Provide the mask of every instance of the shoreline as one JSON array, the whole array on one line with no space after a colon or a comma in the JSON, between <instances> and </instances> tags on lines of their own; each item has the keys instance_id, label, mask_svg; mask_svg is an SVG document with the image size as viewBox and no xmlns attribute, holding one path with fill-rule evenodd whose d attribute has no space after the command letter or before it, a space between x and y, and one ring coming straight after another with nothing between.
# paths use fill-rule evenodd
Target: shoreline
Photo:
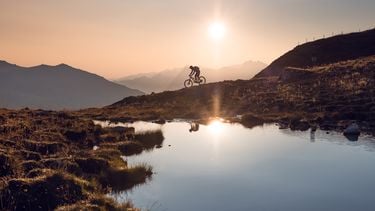
<instances>
[{"instance_id":1,"label":"shoreline","mask_svg":"<svg viewBox=\"0 0 375 211\"><path fill-rule=\"evenodd\" d=\"M120 157L138 154L145 150L152 148L161 143L164 139L161 131L139 134L134 134L134 128L121 127L107 128L96 125L92 121L75 116L67 112L32 110L25 109L21 110L10 110L0 109L0 161L2 168L0 172L1 181L0 183L1 209L22 210L45 209L70 210L88 208L92 208L116 210L130 209L137 210L130 202L120 204L105 195L112 191L123 191L143 183L153 176L152 167L145 164L131 167Z\"/></svg>"},{"instance_id":2,"label":"shoreline","mask_svg":"<svg viewBox=\"0 0 375 211\"><path fill-rule=\"evenodd\" d=\"M141 132L137 134L135 128L118 126L110 127L102 127L94 122L99 119L93 114L76 111L53 111L22 109L16 110L0 109L0 161L2 168L0 172L1 181L0 186L1 203L0 208L18 210L40 208L45 209L70 210L95 207L105 209L119 210L127 208L138 210L129 202L121 204L107 196L108 193L126 191L137 185L145 183L153 174L152 167L145 164L128 167L128 163L121 158L121 156L133 156L162 145L164 138L161 130ZM288 113L279 114L271 113L267 115L249 113L233 116L223 116L222 121L230 123L238 123L247 128L269 124L277 124L280 129L289 129L293 131L321 130L342 132L354 120L336 120L323 115L297 113L292 114ZM131 123L137 121L146 121L161 125L176 119L203 124L208 124L213 118L206 115L199 118L195 115L191 115L190 118L171 118L173 114L166 118L155 114L153 119L146 115L133 117L125 116L108 117L107 121L115 123ZM369 122L358 122L361 128L361 132L374 136L374 131Z\"/></svg>"}]
</instances>

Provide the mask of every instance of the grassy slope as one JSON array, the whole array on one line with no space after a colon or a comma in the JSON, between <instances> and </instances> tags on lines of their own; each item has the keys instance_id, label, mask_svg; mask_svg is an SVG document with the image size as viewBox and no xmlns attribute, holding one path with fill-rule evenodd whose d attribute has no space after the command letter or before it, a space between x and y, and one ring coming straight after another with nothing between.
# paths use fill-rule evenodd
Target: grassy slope
<instances>
[{"instance_id":1,"label":"grassy slope","mask_svg":"<svg viewBox=\"0 0 375 211\"><path fill-rule=\"evenodd\" d=\"M176 91L136 97L129 97L108 107L82 111L82 113L99 119L128 120L132 118L146 119L169 118L202 118L210 116L233 116L238 114L253 113L263 117L278 120L284 116L297 115L301 118L312 119L322 118L326 120L331 119L335 121L344 120L357 120L371 122L375 121L374 113L375 109L374 97L375 81L375 56L362 58L309 68L287 68L281 77L255 78L251 80L225 81Z\"/></svg>"},{"instance_id":2,"label":"grassy slope","mask_svg":"<svg viewBox=\"0 0 375 211\"><path fill-rule=\"evenodd\" d=\"M303 68L315 66L320 66L326 64L369 56L375 55L375 29L365 31L335 36L303 44L296 47L283 55L270 64L270 65L259 73L256 77L275 76L279 76L282 72L284 68L290 66Z\"/></svg>"}]
</instances>

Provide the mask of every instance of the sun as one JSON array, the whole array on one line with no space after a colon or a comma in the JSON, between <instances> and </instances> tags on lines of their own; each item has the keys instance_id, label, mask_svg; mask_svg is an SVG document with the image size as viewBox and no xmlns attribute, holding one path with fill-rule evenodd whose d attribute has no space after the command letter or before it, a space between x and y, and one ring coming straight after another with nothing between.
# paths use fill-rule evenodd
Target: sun
<instances>
[{"instance_id":1,"label":"sun","mask_svg":"<svg viewBox=\"0 0 375 211\"><path fill-rule=\"evenodd\" d=\"M208 31L211 38L216 41L219 40L220 40L224 37L226 32L226 28L224 24L220 22L213 22L215 23L211 23L208 28Z\"/></svg>"}]
</instances>

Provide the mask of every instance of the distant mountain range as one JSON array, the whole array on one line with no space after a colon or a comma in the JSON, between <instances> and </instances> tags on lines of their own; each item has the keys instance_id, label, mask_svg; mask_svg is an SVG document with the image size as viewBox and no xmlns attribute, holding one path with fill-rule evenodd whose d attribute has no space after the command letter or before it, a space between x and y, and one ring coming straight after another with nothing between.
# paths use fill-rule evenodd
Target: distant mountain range
<instances>
[{"instance_id":1,"label":"distant mountain range","mask_svg":"<svg viewBox=\"0 0 375 211\"><path fill-rule=\"evenodd\" d=\"M115 81L120 84L125 85L129 87L141 90L147 93L155 92L159 92L169 90L175 90L183 88L183 83L185 79L187 79L188 75L190 72L188 67L182 67L184 68L179 68L167 70L155 73L146 73L128 76ZM248 79L252 78L253 76L261 70L267 66L261 62L248 61L242 64L225 67L219 69L215 69L201 68L201 74L207 78L207 82L215 82L227 80Z\"/></svg>"},{"instance_id":2,"label":"distant mountain range","mask_svg":"<svg viewBox=\"0 0 375 211\"><path fill-rule=\"evenodd\" d=\"M14 109L27 107L31 108L52 109L78 109L92 107L98 107L107 105L129 96L141 95L145 93L138 90L132 89L109 81L97 75L63 64L55 66L43 65L32 67L21 67L4 61L0 61L0 107L7 108L14 108Z\"/></svg>"},{"instance_id":3,"label":"distant mountain range","mask_svg":"<svg viewBox=\"0 0 375 211\"><path fill-rule=\"evenodd\" d=\"M365 31L335 36L303 44L296 47L283 55L274 61L266 68L256 75L257 77L280 76L286 67L293 67L306 68L333 63L335 62L355 59L368 56L375 55L375 29Z\"/></svg>"}]
</instances>

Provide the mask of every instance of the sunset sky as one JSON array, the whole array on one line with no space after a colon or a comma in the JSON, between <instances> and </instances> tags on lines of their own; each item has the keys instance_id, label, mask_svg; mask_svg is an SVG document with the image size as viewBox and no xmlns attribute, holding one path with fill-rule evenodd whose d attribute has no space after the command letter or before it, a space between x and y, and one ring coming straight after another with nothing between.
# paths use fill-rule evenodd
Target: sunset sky
<instances>
[{"instance_id":1,"label":"sunset sky","mask_svg":"<svg viewBox=\"0 0 375 211\"><path fill-rule=\"evenodd\" d=\"M338 33L362 30L375 27L375 0L264 0L260 1L244 0L101 0L32 0L28 1L0 0L0 59L23 66L31 66L44 63L52 65L63 63L96 73L110 79L136 73L158 71L169 68L181 67L191 64L196 64L205 67L218 67L241 63L249 60L262 61L268 63L299 43Z\"/></svg>"}]
</instances>

